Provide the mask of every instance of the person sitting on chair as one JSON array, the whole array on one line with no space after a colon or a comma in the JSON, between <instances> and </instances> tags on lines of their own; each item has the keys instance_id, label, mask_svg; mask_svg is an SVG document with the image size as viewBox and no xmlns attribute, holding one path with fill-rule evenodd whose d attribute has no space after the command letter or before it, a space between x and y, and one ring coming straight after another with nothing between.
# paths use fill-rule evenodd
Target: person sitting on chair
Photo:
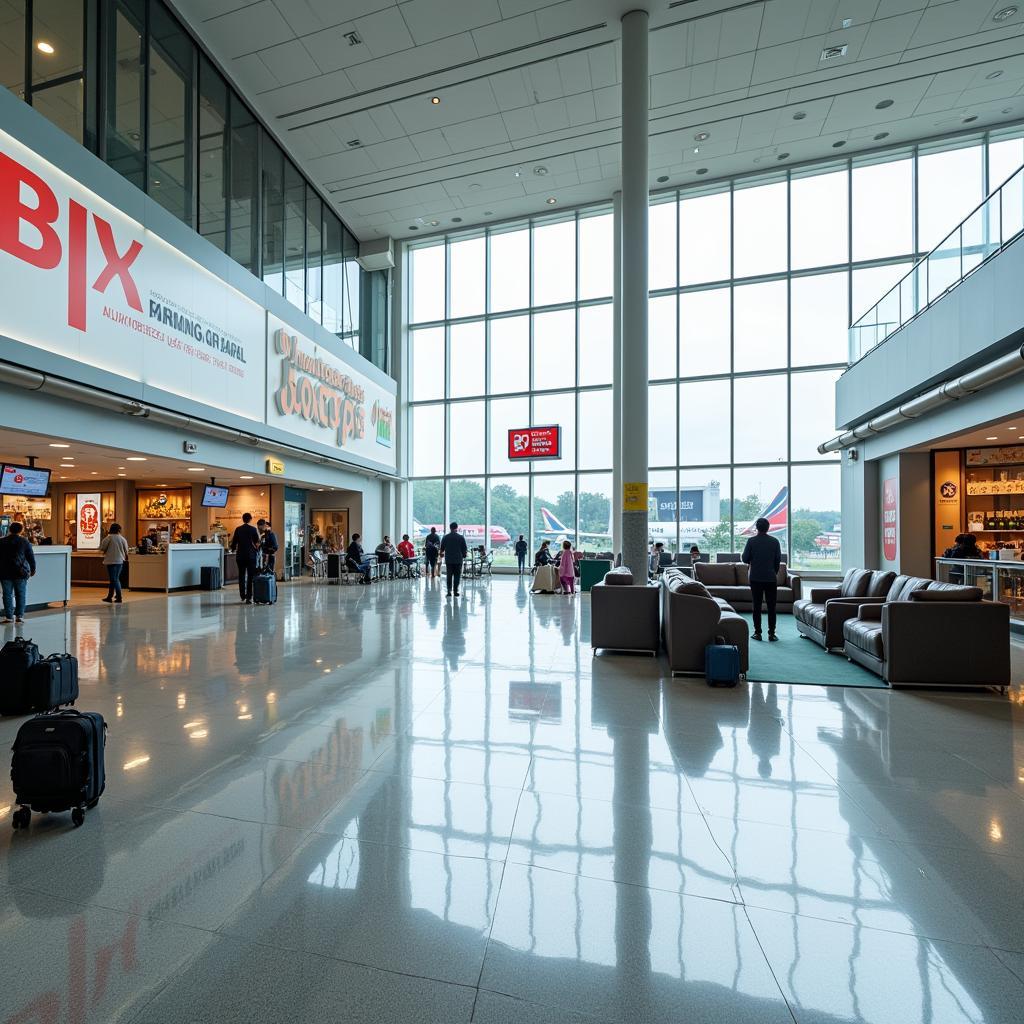
<instances>
[{"instance_id":1,"label":"person sitting on chair","mask_svg":"<svg viewBox=\"0 0 1024 1024\"><path fill-rule=\"evenodd\" d=\"M554 559L550 551L550 540L543 540L541 546L535 555L534 568L552 564Z\"/></svg>"},{"instance_id":2,"label":"person sitting on chair","mask_svg":"<svg viewBox=\"0 0 1024 1024\"><path fill-rule=\"evenodd\" d=\"M386 572L389 577L394 578L398 554L389 537L385 535L382 541L375 550L377 558L378 564L386 567Z\"/></svg>"},{"instance_id":3,"label":"person sitting on chair","mask_svg":"<svg viewBox=\"0 0 1024 1024\"><path fill-rule=\"evenodd\" d=\"M401 558L403 564L411 576L411 570L417 565L415 548L411 541L408 534L403 534L401 543L397 546L398 553Z\"/></svg>"},{"instance_id":4,"label":"person sitting on chair","mask_svg":"<svg viewBox=\"0 0 1024 1024\"><path fill-rule=\"evenodd\" d=\"M362 546L359 542L361 535L353 532L351 542L347 548L346 557L346 568L350 571L362 574L362 582L366 584L371 583L370 571L371 563L365 556Z\"/></svg>"}]
</instances>

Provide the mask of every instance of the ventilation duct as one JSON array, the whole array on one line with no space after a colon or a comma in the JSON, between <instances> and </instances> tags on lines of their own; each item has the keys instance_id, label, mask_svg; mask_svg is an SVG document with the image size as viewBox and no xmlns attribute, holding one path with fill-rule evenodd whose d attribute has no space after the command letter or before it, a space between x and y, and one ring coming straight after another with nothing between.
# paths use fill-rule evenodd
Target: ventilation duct
<instances>
[{"instance_id":1,"label":"ventilation duct","mask_svg":"<svg viewBox=\"0 0 1024 1024\"><path fill-rule=\"evenodd\" d=\"M818 453L823 454L834 452L905 422L920 417L943 405L972 395L1024 370L1024 344L1021 347L977 369L945 382L898 406L888 410L818 446Z\"/></svg>"}]
</instances>

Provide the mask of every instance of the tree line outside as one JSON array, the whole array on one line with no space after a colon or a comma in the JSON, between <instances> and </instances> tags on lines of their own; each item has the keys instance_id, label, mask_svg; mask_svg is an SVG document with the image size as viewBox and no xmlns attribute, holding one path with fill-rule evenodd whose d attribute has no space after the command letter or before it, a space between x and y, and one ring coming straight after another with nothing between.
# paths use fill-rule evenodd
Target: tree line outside
<instances>
[{"instance_id":1,"label":"tree line outside","mask_svg":"<svg viewBox=\"0 0 1024 1024\"><path fill-rule=\"evenodd\" d=\"M541 539L562 540L562 535L547 533L541 509L549 509L566 527L580 531L578 547L587 551L605 551L611 548L610 522L611 498L606 493L584 490L579 493L579 520L577 524L576 495L569 489L550 495L544 495L545 481L543 475L535 475L532 517L534 534L533 548L539 547ZM825 531L831 531L840 520L839 511L798 508L792 515L789 531L777 535L785 552L792 535L793 564L823 569L839 569L839 552L822 552L815 540ZM487 544L494 551L496 565L515 565L515 559L512 546L521 533L530 541L530 501L511 484L495 479L491 485L491 526L504 528L511 539L505 547ZM711 554L741 550L745 540L741 533L763 508L763 501L754 493L742 499L721 499L719 525L703 533L702 551ZM485 485L479 480L452 479L449 483L449 516L464 525L482 525L485 521ZM411 483L414 521L423 526L444 525L444 482L440 480L418 480ZM563 477L553 481L555 487L565 487ZM667 549L674 550L675 544L666 544Z\"/></svg>"}]
</instances>

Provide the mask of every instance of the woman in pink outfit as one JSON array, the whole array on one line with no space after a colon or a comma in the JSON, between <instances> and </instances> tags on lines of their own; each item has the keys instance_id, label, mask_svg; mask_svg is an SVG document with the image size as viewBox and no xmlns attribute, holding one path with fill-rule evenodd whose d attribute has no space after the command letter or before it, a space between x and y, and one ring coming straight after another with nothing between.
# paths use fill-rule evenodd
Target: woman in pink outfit
<instances>
[{"instance_id":1,"label":"woman in pink outfit","mask_svg":"<svg viewBox=\"0 0 1024 1024\"><path fill-rule=\"evenodd\" d=\"M562 543L562 550L559 562L559 576L563 593L575 594L575 560L571 542L567 540Z\"/></svg>"}]
</instances>

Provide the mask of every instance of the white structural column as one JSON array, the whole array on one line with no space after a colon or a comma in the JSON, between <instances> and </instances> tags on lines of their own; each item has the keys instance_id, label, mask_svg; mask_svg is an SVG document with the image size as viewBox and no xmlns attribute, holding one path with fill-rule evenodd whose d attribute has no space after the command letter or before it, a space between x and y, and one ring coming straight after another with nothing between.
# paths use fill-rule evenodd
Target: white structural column
<instances>
[{"instance_id":1,"label":"white structural column","mask_svg":"<svg viewBox=\"0 0 1024 1024\"><path fill-rule=\"evenodd\" d=\"M613 560L622 550L622 468L621 453L622 415L621 392L622 332L622 257L621 217L622 213L622 191L616 191L613 196L613 381L612 397L613 403L613 468L611 524Z\"/></svg>"},{"instance_id":2,"label":"white structural column","mask_svg":"<svg viewBox=\"0 0 1024 1024\"><path fill-rule=\"evenodd\" d=\"M648 53L649 14L644 10L633 10L622 17L622 195L621 360L619 364L621 403L621 466L622 510L621 523L623 564L633 570L635 584L646 585L648 549L648 400L647 316L648 300L648 122L649 98Z\"/></svg>"}]
</instances>

